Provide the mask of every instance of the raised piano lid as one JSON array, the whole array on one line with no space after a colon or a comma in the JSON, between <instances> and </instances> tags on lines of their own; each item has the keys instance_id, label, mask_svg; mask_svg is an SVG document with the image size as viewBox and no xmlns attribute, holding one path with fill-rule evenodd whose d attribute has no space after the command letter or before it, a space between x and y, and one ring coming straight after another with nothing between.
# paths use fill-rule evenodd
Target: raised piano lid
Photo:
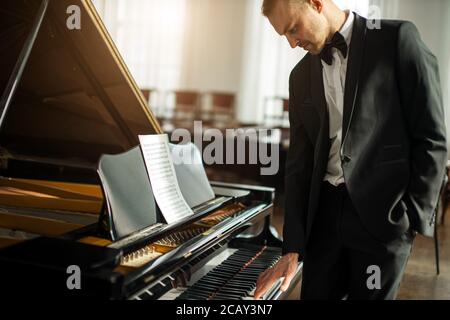
<instances>
[{"instance_id":1,"label":"raised piano lid","mask_svg":"<svg viewBox=\"0 0 450 320\"><path fill-rule=\"evenodd\" d=\"M67 224L60 214L48 216L46 209L98 214L103 203L96 170L100 155L121 153L138 145L138 135L143 134L161 133L161 129L101 21L91 2L87 0L1 0L0 6L0 206L26 208L26 212L0 213L0 230L18 229L32 234L57 235L78 228L78 223ZM71 4L80 8L81 30L68 30L66 23L68 18L67 9ZM86 217L70 214L70 221L86 220ZM97 221L97 217L91 215L90 221ZM3 239L0 235L0 247Z\"/></svg>"},{"instance_id":2,"label":"raised piano lid","mask_svg":"<svg viewBox=\"0 0 450 320\"><path fill-rule=\"evenodd\" d=\"M0 156L5 167L12 160L26 162L30 167L46 164L50 166L92 169L91 178L96 176L95 170L101 154L117 154L128 150L138 145L138 135L143 134L161 133L161 129L107 32L90 0L5 0L0 3L0 28L2 32L0 36L1 68L0 89L1 99ZM81 11L81 30L69 30L65 23L68 18L67 7L77 5ZM73 177L62 170L60 180L71 181ZM39 178L39 171L30 170L35 178L48 179L48 175Z\"/></svg>"}]
</instances>

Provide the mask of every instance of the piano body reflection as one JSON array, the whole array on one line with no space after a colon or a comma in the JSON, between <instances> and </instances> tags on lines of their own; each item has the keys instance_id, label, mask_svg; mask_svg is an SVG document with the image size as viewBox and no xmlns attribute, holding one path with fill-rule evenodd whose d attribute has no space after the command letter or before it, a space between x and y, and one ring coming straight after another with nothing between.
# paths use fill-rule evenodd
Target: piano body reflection
<instances>
[{"instance_id":1,"label":"piano body reflection","mask_svg":"<svg viewBox=\"0 0 450 320\"><path fill-rule=\"evenodd\" d=\"M99 161L103 154L116 155L124 154L139 144L138 135L162 133L160 127L136 85L90 1L86 0L7 0L0 3L0 50L1 54L0 103L0 242L1 292L11 297L19 297L25 292L41 295L94 297L115 299L251 299L259 273L276 263L281 253L281 242L271 226L274 190L269 188L211 182L216 197L213 201L194 208L194 215L175 224L166 225L159 215L157 224L141 226L129 234L118 236L112 233L102 183L97 173ZM66 26L67 8L76 4L81 10L81 30L71 30ZM279 282L266 294L265 299L284 299L290 292L280 292ZM71 284L71 271L76 275L77 267L82 279ZM291 288L301 279L300 263Z\"/></svg>"}]
</instances>

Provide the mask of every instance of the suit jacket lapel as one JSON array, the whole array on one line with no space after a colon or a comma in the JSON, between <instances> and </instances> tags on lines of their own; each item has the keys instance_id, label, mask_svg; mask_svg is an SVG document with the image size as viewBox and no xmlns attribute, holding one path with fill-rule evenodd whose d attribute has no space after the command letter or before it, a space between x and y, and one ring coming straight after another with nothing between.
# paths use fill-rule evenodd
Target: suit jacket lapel
<instances>
[{"instance_id":1,"label":"suit jacket lapel","mask_svg":"<svg viewBox=\"0 0 450 320\"><path fill-rule=\"evenodd\" d=\"M320 124L318 140L316 141L315 152L315 159L320 159L320 161L316 161L314 166L320 169L322 166L322 160L327 161L329 150L326 143L329 139L329 116L327 104L325 96L321 59L317 56L312 56L311 63L311 94L313 103L319 115L320 120Z\"/></svg>"},{"instance_id":2,"label":"suit jacket lapel","mask_svg":"<svg viewBox=\"0 0 450 320\"><path fill-rule=\"evenodd\" d=\"M323 178L327 163L330 145L329 132L329 117L324 88L323 79L322 65L320 57L311 55L311 61L310 65L311 69L310 77L311 83L311 96L313 104L319 114L320 122L320 126L319 133L314 150L314 169L311 187L311 194L309 212L307 220L307 235L309 235L319 199L321 182Z\"/></svg>"},{"instance_id":3,"label":"suit jacket lapel","mask_svg":"<svg viewBox=\"0 0 450 320\"><path fill-rule=\"evenodd\" d=\"M310 75L311 81L311 95L313 103L318 113L322 124L324 119L327 112L327 106L325 96L323 80L322 65L319 56L315 56L311 55L311 71Z\"/></svg>"},{"instance_id":4,"label":"suit jacket lapel","mask_svg":"<svg viewBox=\"0 0 450 320\"><path fill-rule=\"evenodd\" d=\"M344 99L343 122L343 129L342 134L344 142L350 124L352 115L355 105L355 99L357 94L359 82L359 77L363 58L366 30L367 32L366 23L366 19L363 18L356 14L355 13L355 18L349 54L345 88Z\"/></svg>"}]
</instances>

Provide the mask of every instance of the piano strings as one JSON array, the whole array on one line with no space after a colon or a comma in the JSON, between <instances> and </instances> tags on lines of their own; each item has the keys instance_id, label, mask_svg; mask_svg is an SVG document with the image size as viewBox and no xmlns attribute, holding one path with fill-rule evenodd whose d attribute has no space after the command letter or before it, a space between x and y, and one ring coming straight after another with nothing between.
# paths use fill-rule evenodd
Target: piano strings
<instances>
[{"instance_id":1,"label":"piano strings","mask_svg":"<svg viewBox=\"0 0 450 320\"><path fill-rule=\"evenodd\" d=\"M172 233L167 236L144 247L128 254L123 257L121 261L121 266L138 268L168 252L180 246L186 242L205 232L212 227L228 218L233 216L246 208L245 204L239 203L234 203L216 211L212 214L204 218L190 226L182 230Z\"/></svg>"}]
</instances>

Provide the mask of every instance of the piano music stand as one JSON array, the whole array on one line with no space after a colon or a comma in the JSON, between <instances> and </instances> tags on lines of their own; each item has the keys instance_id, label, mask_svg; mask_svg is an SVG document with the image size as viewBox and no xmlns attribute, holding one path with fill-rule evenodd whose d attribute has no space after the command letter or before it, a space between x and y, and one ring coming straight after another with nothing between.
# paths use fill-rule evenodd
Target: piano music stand
<instances>
[{"instance_id":1,"label":"piano music stand","mask_svg":"<svg viewBox=\"0 0 450 320\"><path fill-rule=\"evenodd\" d=\"M146 168L140 147L137 147L127 152L117 155L103 155L100 159L98 167L98 173L101 181L106 206L105 210L101 213L100 221L100 225L109 227L108 233L112 240L117 240L161 221L154 198L151 185L146 172Z\"/></svg>"}]
</instances>

